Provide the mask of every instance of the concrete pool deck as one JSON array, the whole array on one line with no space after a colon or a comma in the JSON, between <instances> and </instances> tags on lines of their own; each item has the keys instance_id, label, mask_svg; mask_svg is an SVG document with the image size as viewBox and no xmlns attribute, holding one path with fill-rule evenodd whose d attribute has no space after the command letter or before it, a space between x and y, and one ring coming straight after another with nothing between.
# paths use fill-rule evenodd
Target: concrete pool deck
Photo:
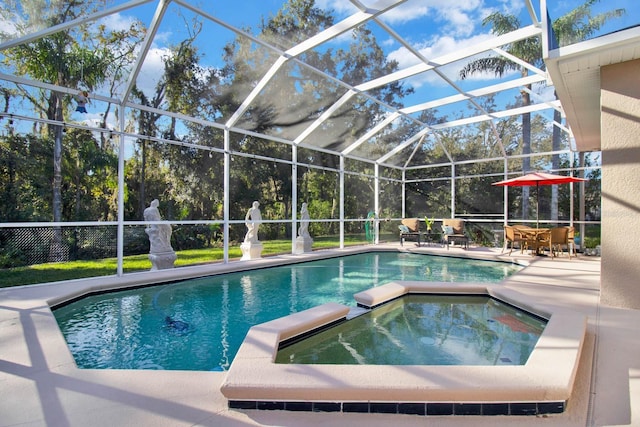
<instances>
[{"instance_id":1,"label":"concrete pool deck","mask_svg":"<svg viewBox=\"0 0 640 427\"><path fill-rule=\"evenodd\" d=\"M405 246L402 250L454 256L504 260L520 259L530 264L502 284L526 295L535 303L578 311L587 316L587 333L572 395L564 413L542 417L522 416L422 416L387 414L338 413L241 410L230 410L220 388L226 374L222 372L95 370L78 370L47 304L61 301L69 294L120 285L126 282L140 283L154 279L159 272L128 275L123 278L99 278L0 290L0 426L28 425L33 426L225 426L386 426L392 423L396 426L410 426L419 423L440 426L550 425L579 426L640 425L640 335L638 331L640 312L604 306L599 303L600 285L600 258L580 256L575 260L500 254L500 249L472 248L468 250ZM362 249L346 249L217 265L176 269L168 275L190 273L194 275L269 265L284 259L297 261L324 255L346 254ZM400 249L399 244L378 245L372 249Z\"/></svg>"}]
</instances>

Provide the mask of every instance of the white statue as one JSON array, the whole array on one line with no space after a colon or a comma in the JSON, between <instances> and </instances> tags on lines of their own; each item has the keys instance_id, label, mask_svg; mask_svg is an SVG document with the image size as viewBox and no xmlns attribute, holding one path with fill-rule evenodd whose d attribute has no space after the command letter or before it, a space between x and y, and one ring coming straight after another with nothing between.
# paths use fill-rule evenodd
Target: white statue
<instances>
[{"instance_id":1,"label":"white statue","mask_svg":"<svg viewBox=\"0 0 640 427\"><path fill-rule=\"evenodd\" d=\"M299 254L312 251L313 240L310 235L308 229L310 218L309 213L307 207L307 203L302 203L302 206L300 214L300 225L298 229L298 235L295 242L294 253Z\"/></svg>"},{"instance_id":2,"label":"white statue","mask_svg":"<svg viewBox=\"0 0 640 427\"><path fill-rule=\"evenodd\" d=\"M152 263L152 270L171 268L177 257L171 246L172 227L168 224L148 224L145 231L149 237L150 245L150 252L149 257ZM158 209L159 201L155 198L151 203L149 207L145 209L143 214L145 221L153 222L162 220L160 213Z\"/></svg>"},{"instance_id":3,"label":"white statue","mask_svg":"<svg viewBox=\"0 0 640 427\"><path fill-rule=\"evenodd\" d=\"M247 228L247 232L245 236L244 243L258 243L258 232L259 226L262 221L261 213L259 207L260 205L258 201L254 201L251 208L247 212L245 219L245 223Z\"/></svg>"},{"instance_id":4,"label":"white statue","mask_svg":"<svg viewBox=\"0 0 640 427\"><path fill-rule=\"evenodd\" d=\"M301 217L300 224L298 231L298 237L306 238L310 238L308 230L309 222L310 218L309 213L307 207L307 203L303 203L300 214Z\"/></svg>"}]
</instances>

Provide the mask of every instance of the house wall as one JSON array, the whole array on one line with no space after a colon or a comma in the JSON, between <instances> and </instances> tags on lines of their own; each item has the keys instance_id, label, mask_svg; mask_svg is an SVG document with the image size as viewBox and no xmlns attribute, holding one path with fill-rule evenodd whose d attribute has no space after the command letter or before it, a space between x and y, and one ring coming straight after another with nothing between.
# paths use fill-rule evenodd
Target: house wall
<instances>
[{"instance_id":1,"label":"house wall","mask_svg":"<svg viewBox=\"0 0 640 427\"><path fill-rule=\"evenodd\" d=\"M640 77L640 59L601 68L601 100L602 194L602 227L601 300L603 304L623 308L640 309L640 263L637 258L640 251Z\"/></svg>"}]
</instances>

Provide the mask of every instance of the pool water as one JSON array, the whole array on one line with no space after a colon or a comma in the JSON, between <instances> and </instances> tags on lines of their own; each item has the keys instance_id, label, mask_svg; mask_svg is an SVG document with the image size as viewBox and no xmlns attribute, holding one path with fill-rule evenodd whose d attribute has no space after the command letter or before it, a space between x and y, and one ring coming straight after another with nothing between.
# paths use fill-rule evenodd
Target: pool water
<instances>
[{"instance_id":1,"label":"pool water","mask_svg":"<svg viewBox=\"0 0 640 427\"><path fill-rule=\"evenodd\" d=\"M362 315L289 344L280 346L275 363L318 364L407 365L524 365L532 352L546 324L545 320L488 296L476 295L405 295Z\"/></svg>"},{"instance_id":2,"label":"pool water","mask_svg":"<svg viewBox=\"0 0 640 427\"><path fill-rule=\"evenodd\" d=\"M54 309L56 319L79 368L104 369L227 370L247 332L251 326L332 301L355 307L353 294L395 280L415 280L461 282L499 282L521 268L514 264L395 252L373 252L248 271L223 274L148 287L93 295Z\"/></svg>"}]
</instances>

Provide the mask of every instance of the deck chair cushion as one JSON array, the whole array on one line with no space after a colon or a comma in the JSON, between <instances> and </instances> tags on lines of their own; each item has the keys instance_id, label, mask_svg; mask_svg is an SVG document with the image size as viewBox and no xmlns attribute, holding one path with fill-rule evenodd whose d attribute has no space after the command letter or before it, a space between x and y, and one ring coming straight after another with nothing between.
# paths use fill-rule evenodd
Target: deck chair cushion
<instances>
[{"instance_id":1,"label":"deck chair cushion","mask_svg":"<svg viewBox=\"0 0 640 427\"><path fill-rule=\"evenodd\" d=\"M443 219L442 224L444 226L451 226L453 229L453 234L457 235L461 235L465 234L464 231L464 220L460 219Z\"/></svg>"},{"instance_id":2,"label":"deck chair cushion","mask_svg":"<svg viewBox=\"0 0 640 427\"><path fill-rule=\"evenodd\" d=\"M418 242L418 244L420 243L419 220L416 218L404 218L398 227L400 231L400 240L401 246L406 238L408 240L413 240Z\"/></svg>"},{"instance_id":3,"label":"deck chair cushion","mask_svg":"<svg viewBox=\"0 0 640 427\"><path fill-rule=\"evenodd\" d=\"M419 220L416 218L406 218L401 221L402 225L408 228L408 232L407 230L406 232L414 233L419 231Z\"/></svg>"},{"instance_id":4,"label":"deck chair cushion","mask_svg":"<svg viewBox=\"0 0 640 427\"><path fill-rule=\"evenodd\" d=\"M442 228L445 235L452 235L454 234L454 230L452 226L444 226L443 224Z\"/></svg>"}]
</instances>

